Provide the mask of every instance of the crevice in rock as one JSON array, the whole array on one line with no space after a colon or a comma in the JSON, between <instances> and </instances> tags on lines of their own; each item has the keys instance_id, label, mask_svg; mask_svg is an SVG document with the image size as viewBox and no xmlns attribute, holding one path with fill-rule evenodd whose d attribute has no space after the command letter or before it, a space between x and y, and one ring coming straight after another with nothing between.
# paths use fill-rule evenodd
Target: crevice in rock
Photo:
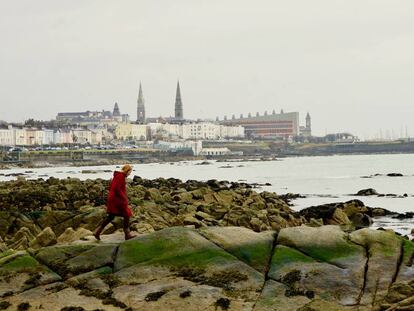
<instances>
[{"instance_id":1,"label":"crevice in rock","mask_svg":"<svg viewBox=\"0 0 414 311\"><path fill-rule=\"evenodd\" d=\"M120 246L120 244L118 244L115 248L115 249L112 256L112 264L109 264L109 265L111 268L114 274L115 270L114 272L115 266L115 261L116 261Z\"/></svg>"},{"instance_id":2,"label":"crevice in rock","mask_svg":"<svg viewBox=\"0 0 414 311\"><path fill-rule=\"evenodd\" d=\"M364 270L364 274L362 287L359 295L357 298L357 305L360 305L360 303L364 294L366 288L368 275L369 265L369 250L367 246L364 247L365 251L365 255L366 259Z\"/></svg>"},{"instance_id":3,"label":"crevice in rock","mask_svg":"<svg viewBox=\"0 0 414 311\"><path fill-rule=\"evenodd\" d=\"M376 302L378 289L379 285L379 278L378 276L375 284L375 289L371 305L374 306Z\"/></svg>"},{"instance_id":4,"label":"crevice in rock","mask_svg":"<svg viewBox=\"0 0 414 311\"><path fill-rule=\"evenodd\" d=\"M267 264L265 268L264 277L264 281L262 286L260 290L260 293L257 298L255 302L252 307L252 310L254 310L258 301L259 301L261 297L267 281L270 279L269 274L271 267L274 252L277 245L278 234L280 234L278 232L274 232L273 241L271 251Z\"/></svg>"},{"instance_id":5,"label":"crevice in rock","mask_svg":"<svg viewBox=\"0 0 414 311\"><path fill-rule=\"evenodd\" d=\"M268 261L267 265L266 266L264 275L265 279L265 283L268 279L269 281L269 277L268 275L271 268L271 265L273 257L274 252L277 245L278 233L279 232L275 232L270 255Z\"/></svg>"},{"instance_id":6,"label":"crevice in rock","mask_svg":"<svg viewBox=\"0 0 414 311\"><path fill-rule=\"evenodd\" d=\"M263 274L263 272L258 270L247 263L240 258L239 258L233 254L232 254L225 249L220 245L211 240L205 235L200 231L197 231L197 233L210 242L224 251L238 260L247 265L251 268L258 272L258 273ZM272 256L272 255L273 254L269 255Z\"/></svg>"},{"instance_id":7,"label":"crevice in rock","mask_svg":"<svg viewBox=\"0 0 414 311\"><path fill-rule=\"evenodd\" d=\"M389 289L391 287L393 283L395 283L396 280L400 271L402 263L403 263L404 251L404 245L403 241L401 241L400 250L400 252L398 260L396 264L396 267L395 272L389 285Z\"/></svg>"}]
</instances>

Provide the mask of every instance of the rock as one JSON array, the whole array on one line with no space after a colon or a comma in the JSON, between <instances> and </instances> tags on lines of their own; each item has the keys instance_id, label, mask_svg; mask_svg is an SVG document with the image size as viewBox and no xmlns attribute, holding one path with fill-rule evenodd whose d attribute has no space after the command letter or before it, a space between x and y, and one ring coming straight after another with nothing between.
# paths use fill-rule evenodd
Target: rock
<instances>
[{"instance_id":1,"label":"rock","mask_svg":"<svg viewBox=\"0 0 414 311\"><path fill-rule=\"evenodd\" d=\"M337 303L319 299L316 299L297 309L297 311L328 311L326 310L333 311L345 311L346 309L342 306L338 304Z\"/></svg>"},{"instance_id":2,"label":"rock","mask_svg":"<svg viewBox=\"0 0 414 311\"><path fill-rule=\"evenodd\" d=\"M76 275L94 270L101 267L106 266L112 266L114 262L114 255L116 251L118 246L114 244L103 244L92 248L82 253L75 257L70 259L65 262L64 267L65 271L70 275Z\"/></svg>"},{"instance_id":3,"label":"rock","mask_svg":"<svg viewBox=\"0 0 414 311\"><path fill-rule=\"evenodd\" d=\"M374 208L372 211L372 216L375 217L380 217L384 216L389 215L388 211L384 209L380 208Z\"/></svg>"},{"instance_id":4,"label":"rock","mask_svg":"<svg viewBox=\"0 0 414 311\"><path fill-rule=\"evenodd\" d=\"M371 188L367 188L369 189L363 189L357 192L356 195L359 196L367 196L378 195L378 193L375 189Z\"/></svg>"},{"instance_id":5,"label":"rock","mask_svg":"<svg viewBox=\"0 0 414 311\"><path fill-rule=\"evenodd\" d=\"M67 245L55 245L31 251L32 255L24 251L16 252L9 250L4 254L0 254L0 297L14 307L29 301L33 309L56 310L116 310L132 308L141 310L184 310L196 305L199 309L212 311L218 309L263 311L332 310L396 310L400 308L409 310L414 303L414 269L411 265L414 243L397 236L391 231L357 230L349 234L342 231L340 226L329 225L318 227L301 226L281 229L275 242L276 232L257 232L241 227L204 227L198 230L180 227L173 227L142 235L127 241L115 234L100 242L83 241Z\"/></svg>"},{"instance_id":6,"label":"rock","mask_svg":"<svg viewBox=\"0 0 414 311\"><path fill-rule=\"evenodd\" d=\"M0 253L5 252L6 252L8 248L7 245L6 245L0 235Z\"/></svg>"},{"instance_id":7,"label":"rock","mask_svg":"<svg viewBox=\"0 0 414 311\"><path fill-rule=\"evenodd\" d=\"M11 240L7 241L8 247L17 250L21 250L26 249L29 247L29 243L36 238L33 234L29 229L25 227L21 227Z\"/></svg>"},{"instance_id":8,"label":"rock","mask_svg":"<svg viewBox=\"0 0 414 311\"><path fill-rule=\"evenodd\" d=\"M384 298L397 270L398 261L401 255L402 245L402 240L392 232L364 229L363 229L350 233L350 241L362 246L367 250L369 257L367 276L367 280L361 302L363 304L370 304L374 305L379 301Z\"/></svg>"},{"instance_id":9,"label":"rock","mask_svg":"<svg viewBox=\"0 0 414 311\"><path fill-rule=\"evenodd\" d=\"M403 174L399 173L389 173L385 176L392 177L403 177Z\"/></svg>"},{"instance_id":10,"label":"rock","mask_svg":"<svg viewBox=\"0 0 414 311\"><path fill-rule=\"evenodd\" d=\"M347 215L342 209L336 208L333 214L330 219L327 220L327 224L332 225L346 225L351 224L351 222L348 217Z\"/></svg>"},{"instance_id":11,"label":"rock","mask_svg":"<svg viewBox=\"0 0 414 311\"><path fill-rule=\"evenodd\" d=\"M54 232L53 231L50 227L46 227L41 233L39 233L36 237L30 244L31 247L36 248L49 246L57 243L56 237Z\"/></svg>"},{"instance_id":12,"label":"rock","mask_svg":"<svg viewBox=\"0 0 414 311\"><path fill-rule=\"evenodd\" d=\"M187 226L188 225L193 225L196 227L194 228L199 228L203 226L203 223L193 216L192 215L188 215L184 218L183 223L183 224Z\"/></svg>"},{"instance_id":13,"label":"rock","mask_svg":"<svg viewBox=\"0 0 414 311\"><path fill-rule=\"evenodd\" d=\"M389 303L396 303L410 297L414 296L414 288L411 286L407 284L401 283L396 283L392 284L385 298L385 300Z\"/></svg>"},{"instance_id":14,"label":"rock","mask_svg":"<svg viewBox=\"0 0 414 311\"><path fill-rule=\"evenodd\" d=\"M373 222L371 218L368 215L360 213L354 213L350 218L350 219L352 223L357 229L364 228L371 226Z\"/></svg>"},{"instance_id":15,"label":"rock","mask_svg":"<svg viewBox=\"0 0 414 311\"><path fill-rule=\"evenodd\" d=\"M275 233L271 231L257 233L242 227L208 227L201 229L200 233L206 238L241 260L250 266L263 273L265 273L270 258L273 245L275 241Z\"/></svg>"},{"instance_id":16,"label":"rock","mask_svg":"<svg viewBox=\"0 0 414 311\"><path fill-rule=\"evenodd\" d=\"M149 224L148 223L144 223L138 222L140 223L132 223L130 227L132 231L136 231L137 233L142 234L151 233L155 231L153 227Z\"/></svg>"},{"instance_id":17,"label":"rock","mask_svg":"<svg viewBox=\"0 0 414 311\"><path fill-rule=\"evenodd\" d=\"M304 295L286 296L285 293L288 289L288 287L281 283L270 279L266 282L260 297L257 302L253 311L297 311L301 307L308 303L310 299ZM330 309L325 309L327 311Z\"/></svg>"},{"instance_id":18,"label":"rock","mask_svg":"<svg viewBox=\"0 0 414 311\"><path fill-rule=\"evenodd\" d=\"M318 219L310 218L309 222L305 225L312 227L318 227L323 226L323 221L322 219Z\"/></svg>"},{"instance_id":19,"label":"rock","mask_svg":"<svg viewBox=\"0 0 414 311\"><path fill-rule=\"evenodd\" d=\"M283 283L290 289L286 292L290 294L305 295L309 291L314 292L323 297L336 297L341 304L346 305L356 304L364 281L365 257L365 250L360 246L349 242L347 234L342 231L339 226L325 226L317 228L302 226L291 228L282 229L279 234L269 273L270 278Z\"/></svg>"},{"instance_id":20,"label":"rock","mask_svg":"<svg viewBox=\"0 0 414 311\"><path fill-rule=\"evenodd\" d=\"M17 293L31 288L37 286L55 282L61 280L60 276L41 264L26 252L17 252L2 258L0 264L0 275L2 276L0 279L0 297L8 293Z\"/></svg>"},{"instance_id":21,"label":"rock","mask_svg":"<svg viewBox=\"0 0 414 311\"><path fill-rule=\"evenodd\" d=\"M64 233L63 233L57 238L57 242L60 244L65 244L73 242L81 239L87 236L92 235L92 232L86 229L82 228L77 229L76 231L70 227L66 229Z\"/></svg>"}]
</instances>

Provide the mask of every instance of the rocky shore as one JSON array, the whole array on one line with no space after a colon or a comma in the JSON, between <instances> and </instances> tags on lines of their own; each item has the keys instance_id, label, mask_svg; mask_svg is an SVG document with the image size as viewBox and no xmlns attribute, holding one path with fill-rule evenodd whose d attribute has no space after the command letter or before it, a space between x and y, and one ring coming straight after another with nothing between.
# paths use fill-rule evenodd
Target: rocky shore
<instances>
[{"instance_id":1,"label":"rocky shore","mask_svg":"<svg viewBox=\"0 0 414 311\"><path fill-rule=\"evenodd\" d=\"M372 217L388 215L387 210L367 207L358 200L312 207L296 212L290 208L289 201L298 195L290 194L281 196L268 192L257 193L250 184L211 180L206 182L159 178L152 181L136 177L128 182L127 191L134 214L130 227L139 235L133 240L123 241L119 219L106 229L100 242L95 241L91 232L105 215L104 207L109 180L50 179L26 180L19 178L15 181L0 183L0 310L229 310L300 310L414 310L414 243L392 231L366 229L372 222Z\"/></svg>"}]
</instances>

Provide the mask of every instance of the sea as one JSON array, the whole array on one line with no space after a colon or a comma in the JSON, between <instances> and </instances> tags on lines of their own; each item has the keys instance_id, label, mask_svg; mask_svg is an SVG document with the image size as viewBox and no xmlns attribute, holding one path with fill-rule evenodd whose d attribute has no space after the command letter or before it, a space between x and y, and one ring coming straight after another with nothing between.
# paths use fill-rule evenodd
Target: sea
<instances>
[{"instance_id":1,"label":"sea","mask_svg":"<svg viewBox=\"0 0 414 311\"><path fill-rule=\"evenodd\" d=\"M300 194L305 197L292 200L292 209L299 210L308 207L327 203L340 202L356 199L363 201L365 205L372 207L380 207L399 213L414 212L414 154L378 154L376 155L347 155L283 158L270 161L248 160L234 160L226 162L219 162L214 160L200 161L186 161L166 163L133 164L134 168L131 177L138 175L144 178L153 179L157 177L202 180L214 179L262 184L270 183L270 186L260 186L257 191L271 191L281 194L291 193ZM18 178L13 174L22 174L27 179L47 178L52 176L59 178L75 177L83 180L101 178L110 180L113 171L120 167L116 165L109 166L63 167L53 167L30 169L25 168L0 170L0 181L12 180ZM392 229L402 234L410 235L414 224L414 219L401 220L390 217L375 218L373 228L382 227L386 229ZM374 188L378 193L388 195L383 197L373 196L356 196L357 191L368 188ZM390 173L402 174L402 177L389 177Z\"/></svg>"}]
</instances>

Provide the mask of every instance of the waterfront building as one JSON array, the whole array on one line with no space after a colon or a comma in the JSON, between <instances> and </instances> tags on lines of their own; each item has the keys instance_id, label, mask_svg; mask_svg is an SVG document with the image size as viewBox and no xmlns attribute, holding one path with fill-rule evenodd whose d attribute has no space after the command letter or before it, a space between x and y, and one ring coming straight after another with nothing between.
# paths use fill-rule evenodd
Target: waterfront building
<instances>
[{"instance_id":1,"label":"waterfront building","mask_svg":"<svg viewBox=\"0 0 414 311\"><path fill-rule=\"evenodd\" d=\"M25 146L27 141L27 134L26 129L22 128L13 127L9 127L13 133L13 140L14 138L13 145L16 146Z\"/></svg>"},{"instance_id":2,"label":"waterfront building","mask_svg":"<svg viewBox=\"0 0 414 311\"><path fill-rule=\"evenodd\" d=\"M175 124L158 122L147 123L147 125L150 139L154 139L158 140L165 139L169 140L174 139L179 139L181 131L180 132L181 127L179 124ZM157 121L161 121L163 120L159 120Z\"/></svg>"},{"instance_id":3,"label":"waterfront building","mask_svg":"<svg viewBox=\"0 0 414 311\"><path fill-rule=\"evenodd\" d=\"M54 138L55 138L54 132L56 132L52 129L42 129L43 133L43 140L42 144L45 145L52 145L56 143Z\"/></svg>"},{"instance_id":4,"label":"waterfront building","mask_svg":"<svg viewBox=\"0 0 414 311\"><path fill-rule=\"evenodd\" d=\"M35 145L39 146L43 144L44 138L44 131L36 128L27 128L26 131L26 140L25 145L28 146L35 146Z\"/></svg>"},{"instance_id":5,"label":"waterfront building","mask_svg":"<svg viewBox=\"0 0 414 311\"><path fill-rule=\"evenodd\" d=\"M142 86L140 82L139 88L139 92L137 102L137 123L144 124L145 124L146 120L145 109L145 103L142 90Z\"/></svg>"},{"instance_id":6,"label":"waterfront building","mask_svg":"<svg viewBox=\"0 0 414 311\"><path fill-rule=\"evenodd\" d=\"M92 133L90 130L82 128L75 128L77 129L72 129L72 137L73 143L80 144L93 144Z\"/></svg>"},{"instance_id":7,"label":"waterfront building","mask_svg":"<svg viewBox=\"0 0 414 311\"><path fill-rule=\"evenodd\" d=\"M200 140L192 141L194 140L188 140L186 141L176 141L172 142L168 141L160 141L155 144L154 143L154 148L166 151L175 152L182 152L191 151L191 153L195 156L201 155L200 154L202 150L202 141Z\"/></svg>"},{"instance_id":8,"label":"waterfront building","mask_svg":"<svg viewBox=\"0 0 414 311\"><path fill-rule=\"evenodd\" d=\"M143 124L122 123L117 125L115 129L115 135L117 139L122 140L146 140L147 138L147 126Z\"/></svg>"},{"instance_id":9,"label":"waterfront building","mask_svg":"<svg viewBox=\"0 0 414 311\"><path fill-rule=\"evenodd\" d=\"M11 126L8 127L0 128L0 146L14 146L14 141L13 132L11 128Z\"/></svg>"},{"instance_id":10,"label":"waterfront building","mask_svg":"<svg viewBox=\"0 0 414 311\"><path fill-rule=\"evenodd\" d=\"M228 138L235 139L245 138L245 129L244 127L239 125L237 126L228 126L220 125L220 133L219 138L230 139Z\"/></svg>"},{"instance_id":11,"label":"waterfront building","mask_svg":"<svg viewBox=\"0 0 414 311\"><path fill-rule=\"evenodd\" d=\"M229 138L244 138L244 128L241 126L225 126L210 122L194 122L190 123L179 124L163 123L148 123L147 126L148 126L151 139L180 139L195 140L199 139L206 140L211 140Z\"/></svg>"},{"instance_id":12,"label":"waterfront building","mask_svg":"<svg viewBox=\"0 0 414 311\"><path fill-rule=\"evenodd\" d=\"M207 139L211 140L220 138L220 126L213 123L203 122L196 123L192 123L182 124L181 129L180 137L184 139Z\"/></svg>"},{"instance_id":13,"label":"waterfront building","mask_svg":"<svg viewBox=\"0 0 414 311\"><path fill-rule=\"evenodd\" d=\"M231 152L228 148L224 147L225 148L202 148L200 155L209 156L218 156L227 155L231 154Z\"/></svg>"},{"instance_id":14,"label":"waterfront building","mask_svg":"<svg viewBox=\"0 0 414 311\"><path fill-rule=\"evenodd\" d=\"M282 109L280 114L273 113L265 115L260 115L258 112L254 117L249 112L248 117L236 119L227 120L227 118L220 122L221 124L229 126L240 126L244 127L246 137L251 138L280 138L287 139L299 135L299 112L294 112L284 113Z\"/></svg>"}]
</instances>

